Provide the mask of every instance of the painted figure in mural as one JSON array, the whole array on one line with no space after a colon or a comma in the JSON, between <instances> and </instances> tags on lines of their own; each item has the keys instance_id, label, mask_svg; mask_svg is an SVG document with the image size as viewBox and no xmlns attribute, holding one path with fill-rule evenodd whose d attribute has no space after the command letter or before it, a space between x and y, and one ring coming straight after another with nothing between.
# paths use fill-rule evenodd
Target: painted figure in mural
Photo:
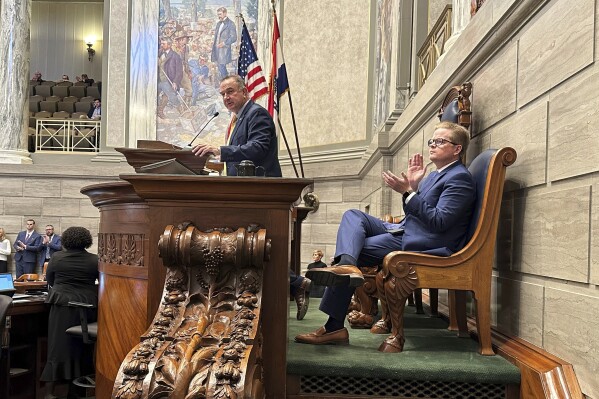
<instances>
[{"instance_id":1,"label":"painted figure in mural","mask_svg":"<svg viewBox=\"0 0 599 399\"><path fill-rule=\"evenodd\" d=\"M192 100L191 105L196 105L198 101L210 96L210 89L215 90L209 86L209 77L210 71L205 58L201 56L197 59L193 59L189 61L189 68L191 72L192 80L191 78L192 86Z\"/></svg>"},{"instance_id":2,"label":"painted figure in mural","mask_svg":"<svg viewBox=\"0 0 599 399\"><path fill-rule=\"evenodd\" d=\"M157 113L160 118L165 118L164 112L165 108L169 103L178 109L179 113L183 111L178 92L181 87L181 82L183 78L183 66L181 58L176 52L172 50L172 40L168 38L162 38L161 41L159 56L159 82L158 84L159 98Z\"/></svg>"},{"instance_id":3,"label":"painted figure in mural","mask_svg":"<svg viewBox=\"0 0 599 399\"><path fill-rule=\"evenodd\" d=\"M181 86L184 90L184 99L187 104L189 104L192 98L192 92L191 73L189 67L189 47L188 45L190 36L185 31L181 30L176 32L174 36L175 38L174 46L174 50L180 55L183 67L183 74L181 82Z\"/></svg>"},{"instance_id":4,"label":"painted figure in mural","mask_svg":"<svg viewBox=\"0 0 599 399\"><path fill-rule=\"evenodd\" d=\"M227 17L227 10L224 6L217 9L217 14L219 21L216 25L211 57L211 61L215 62L218 65L219 79L222 79L228 75L227 68L226 66L232 61L231 46L233 44L237 41L237 33L235 23Z\"/></svg>"}]
</instances>

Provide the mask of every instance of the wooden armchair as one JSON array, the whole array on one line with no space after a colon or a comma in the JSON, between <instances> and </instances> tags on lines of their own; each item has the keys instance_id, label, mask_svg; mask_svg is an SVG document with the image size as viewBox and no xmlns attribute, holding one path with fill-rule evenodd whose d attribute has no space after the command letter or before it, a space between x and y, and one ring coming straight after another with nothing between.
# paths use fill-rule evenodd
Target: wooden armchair
<instances>
[{"instance_id":1,"label":"wooden armchair","mask_svg":"<svg viewBox=\"0 0 599 399\"><path fill-rule=\"evenodd\" d=\"M498 222L504 184L506 168L515 162L517 155L514 149L508 147L498 150L486 150L475 158L469 169L476 183L477 197L475 209L469 231L469 242L462 250L448 257L441 257L413 252L393 251L384 258L383 269L377 274L376 281L378 295L381 300L384 315L388 313L391 326L391 335L378 347L381 352L401 352L405 341L403 329L403 317L406 300L416 288L440 288L452 290L472 291L476 307L476 324L479 341L479 352L483 355L493 355L490 328L490 301L492 269Z\"/></svg>"}]
</instances>

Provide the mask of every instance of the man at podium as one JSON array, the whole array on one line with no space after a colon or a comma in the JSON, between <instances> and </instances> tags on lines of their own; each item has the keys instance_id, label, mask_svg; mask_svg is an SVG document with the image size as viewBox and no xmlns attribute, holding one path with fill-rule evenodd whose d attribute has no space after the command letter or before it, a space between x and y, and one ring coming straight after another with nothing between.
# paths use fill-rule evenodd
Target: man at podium
<instances>
[{"instance_id":1,"label":"man at podium","mask_svg":"<svg viewBox=\"0 0 599 399\"><path fill-rule=\"evenodd\" d=\"M192 151L197 156L204 156L213 155L226 163L226 176L237 176L237 165L244 160L250 160L257 166L263 167L265 176L270 177L281 177L282 173L278 159L278 146L274 122L268 111L251 100L243 79L237 75L229 75L221 81L219 90L226 108L233 114L226 136L226 145L218 147L208 144L200 144L194 147Z\"/></svg>"}]
</instances>

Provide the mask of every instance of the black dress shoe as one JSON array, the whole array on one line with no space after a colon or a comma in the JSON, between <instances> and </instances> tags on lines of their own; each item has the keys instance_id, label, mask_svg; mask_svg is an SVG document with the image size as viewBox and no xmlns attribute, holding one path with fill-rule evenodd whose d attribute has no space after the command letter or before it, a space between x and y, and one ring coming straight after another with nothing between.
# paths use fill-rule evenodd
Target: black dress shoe
<instances>
[{"instance_id":1,"label":"black dress shoe","mask_svg":"<svg viewBox=\"0 0 599 399\"><path fill-rule=\"evenodd\" d=\"M338 265L334 266L321 268L314 268L307 271L305 275L319 285L330 286L343 286L358 287L364 284L364 278L362 272L356 266L350 265Z\"/></svg>"}]
</instances>

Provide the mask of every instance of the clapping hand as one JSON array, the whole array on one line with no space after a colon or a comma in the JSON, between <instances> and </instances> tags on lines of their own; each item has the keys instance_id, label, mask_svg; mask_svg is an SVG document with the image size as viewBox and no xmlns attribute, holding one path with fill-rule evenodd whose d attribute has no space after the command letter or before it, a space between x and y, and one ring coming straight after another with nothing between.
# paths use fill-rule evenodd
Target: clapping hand
<instances>
[{"instance_id":1,"label":"clapping hand","mask_svg":"<svg viewBox=\"0 0 599 399\"><path fill-rule=\"evenodd\" d=\"M387 186L393 189L393 190L402 194L410 189L410 185L407 176L403 171L400 176L398 176L389 171L385 171L381 174Z\"/></svg>"},{"instance_id":2,"label":"clapping hand","mask_svg":"<svg viewBox=\"0 0 599 399\"><path fill-rule=\"evenodd\" d=\"M412 191L417 191L419 184L423 178L425 174L427 169L424 165L423 156L417 152L415 155L410 158L407 171L407 175L406 177L408 181Z\"/></svg>"}]
</instances>

